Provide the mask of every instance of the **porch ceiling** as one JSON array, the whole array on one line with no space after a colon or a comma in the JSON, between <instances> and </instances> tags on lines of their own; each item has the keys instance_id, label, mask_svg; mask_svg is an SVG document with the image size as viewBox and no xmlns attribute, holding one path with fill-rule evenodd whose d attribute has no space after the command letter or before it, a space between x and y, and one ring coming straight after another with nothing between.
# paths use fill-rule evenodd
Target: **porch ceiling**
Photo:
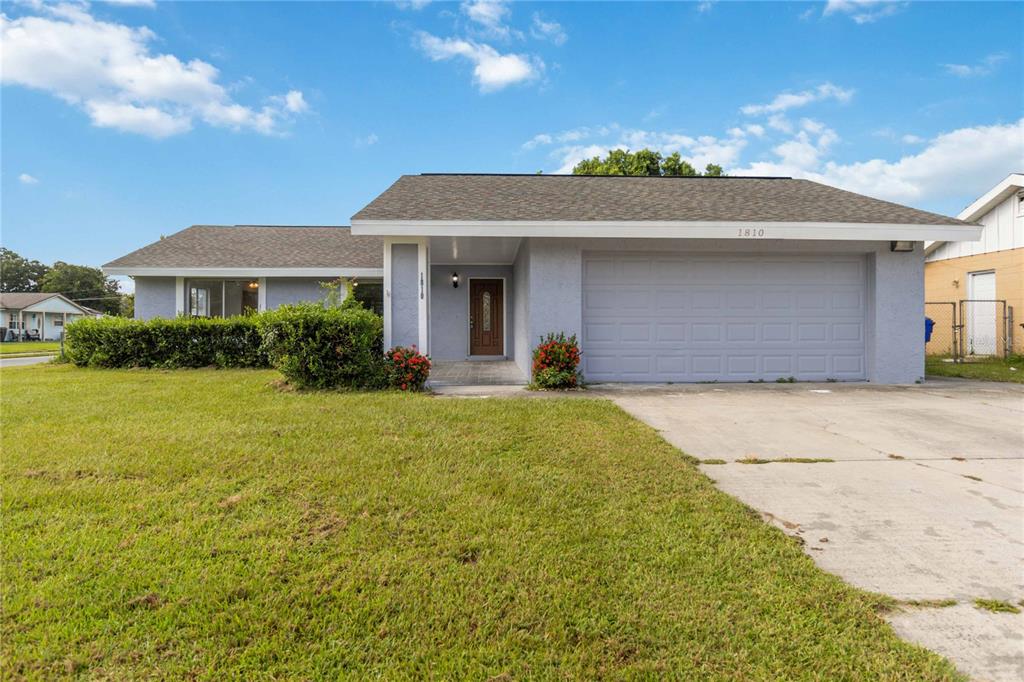
<instances>
[{"instance_id":1,"label":"porch ceiling","mask_svg":"<svg viewBox=\"0 0 1024 682\"><path fill-rule=\"evenodd\" d=\"M430 256L432 264L453 264L457 263L474 264L511 264L514 260L519 247L520 237L465 237L445 236L429 238Z\"/></svg>"}]
</instances>

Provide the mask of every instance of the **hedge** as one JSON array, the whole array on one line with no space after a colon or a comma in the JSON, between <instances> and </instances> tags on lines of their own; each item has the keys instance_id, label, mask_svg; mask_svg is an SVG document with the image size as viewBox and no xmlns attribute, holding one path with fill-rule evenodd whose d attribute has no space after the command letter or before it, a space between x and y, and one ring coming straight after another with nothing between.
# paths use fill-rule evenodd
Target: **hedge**
<instances>
[{"instance_id":1,"label":"hedge","mask_svg":"<svg viewBox=\"0 0 1024 682\"><path fill-rule=\"evenodd\" d=\"M212 366L226 368L269 367L267 355L262 347L262 338L256 317L157 319L146 321L115 317L81 319L66 326L65 355L74 365L113 368L145 367L154 368L192 368Z\"/></svg>"},{"instance_id":2,"label":"hedge","mask_svg":"<svg viewBox=\"0 0 1024 682\"><path fill-rule=\"evenodd\" d=\"M383 388L389 385L389 375L385 365L383 349L383 321L381 317L357 304L349 304L348 299L341 307L326 307L313 303L290 305L259 315L263 337L263 346L272 364L295 386L310 388Z\"/></svg>"}]
</instances>

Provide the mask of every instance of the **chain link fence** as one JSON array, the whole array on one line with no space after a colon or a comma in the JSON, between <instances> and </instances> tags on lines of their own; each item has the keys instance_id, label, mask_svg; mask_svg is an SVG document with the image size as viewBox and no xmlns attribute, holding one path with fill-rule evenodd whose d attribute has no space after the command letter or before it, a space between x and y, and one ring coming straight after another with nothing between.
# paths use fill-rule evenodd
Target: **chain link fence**
<instances>
[{"instance_id":1,"label":"chain link fence","mask_svg":"<svg viewBox=\"0 0 1024 682\"><path fill-rule=\"evenodd\" d=\"M1015 350L1014 329L1014 309L1004 300L981 300L964 299L957 301L925 302L925 315L930 331L926 333L926 354L930 356L948 357L957 360L986 357L1006 357Z\"/></svg>"}]
</instances>

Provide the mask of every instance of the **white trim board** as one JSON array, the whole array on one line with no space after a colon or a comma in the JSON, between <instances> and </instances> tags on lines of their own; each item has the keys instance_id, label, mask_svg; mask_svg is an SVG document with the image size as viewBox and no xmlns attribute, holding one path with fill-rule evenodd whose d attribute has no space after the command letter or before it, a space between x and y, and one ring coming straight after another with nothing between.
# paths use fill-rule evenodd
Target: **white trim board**
<instances>
[{"instance_id":1,"label":"white trim board","mask_svg":"<svg viewBox=\"0 0 1024 682\"><path fill-rule=\"evenodd\" d=\"M673 221L400 221L353 220L351 234L393 236L567 237L613 238L694 238L743 240L750 241L779 239L788 240L914 241L949 240L975 241L980 238L982 226L947 224L924 225L875 223Z\"/></svg>"},{"instance_id":2,"label":"white trim board","mask_svg":"<svg viewBox=\"0 0 1024 682\"><path fill-rule=\"evenodd\" d=\"M103 273L110 275L146 276L166 276L200 278L222 278L257 279L262 277L283 278L326 277L330 278L347 277L383 277L384 268L258 268L206 268L186 267L176 268L154 267L103 267Z\"/></svg>"}]
</instances>

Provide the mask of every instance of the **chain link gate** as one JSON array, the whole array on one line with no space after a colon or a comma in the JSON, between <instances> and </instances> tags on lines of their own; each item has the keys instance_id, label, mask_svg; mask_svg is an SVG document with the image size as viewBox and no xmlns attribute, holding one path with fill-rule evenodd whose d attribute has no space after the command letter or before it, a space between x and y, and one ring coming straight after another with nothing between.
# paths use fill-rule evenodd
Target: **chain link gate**
<instances>
[{"instance_id":1,"label":"chain link gate","mask_svg":"<svg viewBox=\"0 0 1024 682\"><path fill-rule=\"evenodd\" d=\"M972 356L991 356L1008 357L1012 346L1012 307L1007 306L1007 300L991 299L961 299L959 303L959 317L961 321L961 358Z\"/></svg>"},{"instance_id":2,"label":"chain link gate","mask_svg":"<svg viewBox=\"0 0 1024 682\"><path fill-rule=\"evenodd\" d=\"M947 302L925 302L925 316L933 322L930 335L926 335L926 355L952 358L955 360L961 357L959 340L958 311L958 306L956 302L951 301Z\"/></svg>"}]
</instances>

